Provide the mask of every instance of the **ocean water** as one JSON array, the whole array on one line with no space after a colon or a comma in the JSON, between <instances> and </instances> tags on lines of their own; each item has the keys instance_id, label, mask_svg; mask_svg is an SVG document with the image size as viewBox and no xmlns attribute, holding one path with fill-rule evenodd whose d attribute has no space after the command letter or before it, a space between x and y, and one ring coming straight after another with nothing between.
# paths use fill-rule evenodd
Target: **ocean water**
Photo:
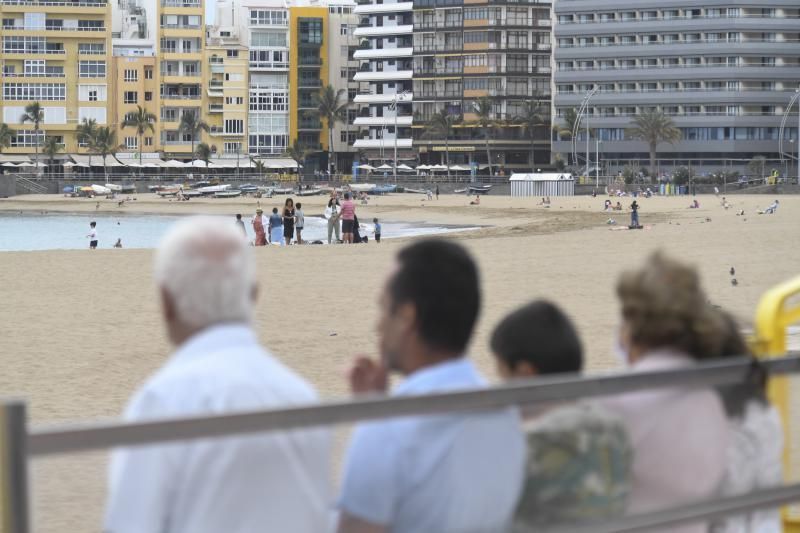
<instances>
[{"instance_id":1,"label":"ocean water","mask_svg":"<svg viewBox=\"0 0 800 533\"><path fill-rule=\"evenodd\" d=\"M172 224L184 217L159 215L97 214L0 214L0 251L23 251L88 248L89 221L97 221L98 248L111 248L120 237L124 248L154 248ZM475 229L467 227L450 227L387 222L382 222L382 239L430 235ZM327 221L319 217L305 217L304 241L320 240L327 243ZM373 239L373 224L361 224L361 234ZM254 238L252 228L247 217L245 223L250 241ZM227 218L220 217L221 223L234 223L233 217Z\"/></svg>"}]
</instances>

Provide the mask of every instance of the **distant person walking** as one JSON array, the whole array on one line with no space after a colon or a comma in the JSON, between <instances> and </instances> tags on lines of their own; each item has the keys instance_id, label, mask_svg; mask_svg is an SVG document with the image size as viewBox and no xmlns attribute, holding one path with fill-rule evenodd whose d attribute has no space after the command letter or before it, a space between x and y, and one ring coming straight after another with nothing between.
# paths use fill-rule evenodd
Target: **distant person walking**
<instances>
[{"instance_id":1,"label":"distant person walking","mask_svg":"<svg viewBox=\"0 0 800 533\"><path fill-rule=\"evenodd\" d=\"M236 218L236 222L235 222L237 226L245 237L247 236L245 225L242 219L242 215L237 213Z\"/></svg>"},{"instance_id":2,"label":"distant person walking","mask_svg":"<svg viewBox=\"0 0 800 533\"><path fill-rule=\"evenodd\" d=\"M295 211L293 199L287 198L284 205L282 217L283 219L283 233L286 245L289 246L294 235L295 219Z\"/></svg>"},{"instance_id":3,"label":"distant person walking","mask_svg":"<svg viewBox=\"0 0 800 533\"><path fill-rule=\"evenodd\" d=\"M90 224L90 230L86 237L89 239L89 249L96 249L98 245L98 236L96 226L96 221L91 221Z\"/></svg>"},{"instance_id":4,"label":"distant person walking","mask_svg":"<svg viewBox=\"0 0 800 533\"><path fill-rule=\"evenodd\" d=\"M630 207L631 209L631 228L640 228L639 221L638 212L639 206L635 199Z\"/></svg>"},{"instance_id":5,"label":"distant person walking","mask_svg":"<svg viewBox=\"0 0 800 533\"><path fill-rule=\"evenodd\" d=\"M436 200L440 200L439 199L440 190L438 185L436 185L435 192Z\"/></svg>"},{"instance_id":6,"label":"distant person walking","mask_svg":"<svg viewBox=\"0 0 800 533\"><path fill-rule=\"evenodd\" d=\"M328 220L328 244L332 244L332 234L335 232L337 242L341 241L341 236L339 224L341 213L341 207L337 197L333 196L329 200L326 212L326 216Z\"/></svg>"},{"instance_id":7,"label":"distant person walking","mask_svg":"<svg viewBox=\"0 0 800 533\"><path fill-rule=\"evenodd\" d=\"M382 229L381 223L380 225L378 218L373 218L374 229L374 233L375 241L380 244Z\"/></svg>"},{"instance_id":8,"label":"distant person walking","mask_svg":"<svg viewBox=\"0 0 800 533\"><path fill-rule=\"evenodd\" d=\"M353 239L354 229L356 208L355 204L352 200L349 191L344 196L344 202L342 203L341 210L343 241L347 244L353 244Z\"/></svg>"},{"instance_id":9,"label":"distant person walking","mask_svg":"<svg viewBox=\"0 0 800 533\"><path fill-rule=\"evenodd\" d=\"M283 245L283 218L278 213L278 208L273 208L272 213L269 219L269 225L270 243L274 245Z\"/></svg>"},{"instance_id":10,"label":"distant person walking","mask_svg":"<svg viewBox=\"0 0 800 533\"><path fill-rule=\"evenodd\" d=\"M303 244L302 237L302 231L304 228L304 214L302 210L302 205L299 201L296 205L295 218L296 244Z\"/></svg>"},{"instance_id":11,"label":"distant person walking","mask_svg":"<svg viewBox=\"0 0 800 533\"><path fill-rule=\"evenodd\" d=\"M254 246L265 246L267 243L267 238L266 234L268 225L269 223L267 218L263 214L263 209L258 208L252 221L255 237Z\"/></svg>"}]
</instances>

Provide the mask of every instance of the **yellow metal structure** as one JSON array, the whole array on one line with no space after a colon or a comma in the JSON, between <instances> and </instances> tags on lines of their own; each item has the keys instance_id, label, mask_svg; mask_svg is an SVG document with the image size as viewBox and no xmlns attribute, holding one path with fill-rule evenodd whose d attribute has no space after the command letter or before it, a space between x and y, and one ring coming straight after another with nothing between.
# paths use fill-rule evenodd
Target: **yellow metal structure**
<instances>
[{"instance_id":1,"label":"yellow metal structure","mask_svg":"<svg viewBox=\"0 0 800 533\"><path fill-rule=\"evenodd\" d=\"M794 324L800 323L800 276L771 289L763 296L758 306L756 316L756 331L755 348L758 355L762 357L781 357L786 353L788 328ZM770 379L769 390L770 401L779 409L782 419L785 437L784 456L785 476L786 482L796 482L800 480L800 422L798 418L800 403L800 389L792 386L794 378L784 376ZM784 511L785 533L800 533L800 505L787 506Z\"/></svg>"}]
</instances>

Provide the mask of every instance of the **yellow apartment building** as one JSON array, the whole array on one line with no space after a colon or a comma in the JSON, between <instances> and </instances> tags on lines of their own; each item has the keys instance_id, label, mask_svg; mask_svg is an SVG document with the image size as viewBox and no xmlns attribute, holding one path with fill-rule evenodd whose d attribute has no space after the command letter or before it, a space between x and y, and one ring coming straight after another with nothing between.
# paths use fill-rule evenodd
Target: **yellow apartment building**
<instances>
[{"instance_id":1,"label":"yellow apartment building","mask_svg":"<svg viewBox=\"0 0 800 533\"><path fill-rule=\"evenodd\" d=\"M155 57L115 56L111 58L111 77L113 90L110 102L110 115L114 118L112 123L117 129L117 140L128 151L138 153L140 141L134 128L121 128L127 115L136 112L138 105L157 116L157 120L154 124L154 132L146 132L142 139L142 153L152 153L160 150L159 136L160 118L159 77L157 73L157 62Z\"/></svg>"},{"instance_id":2,"label":"yellow apartment building","mask_svg":"<svg viewBox=\"0 0 800 533\"><path fill-rule=\"evenodd\" d=\"M63 144L66 154L86 151L78 145L75 133L76 127L83 118L94 118L100 126L109 123L108 102L110 97L108 60L111 47L111 4L103 0L81 0L65 3L42 0L3 0L0 4L0 17L2 21L2 46L0 58L3 69L1 104L4 122L16 132L6 153L32 154L45 137L54 137ZM30 123L22 124L20 119L26 105L38 101L44 109L44 119L38 136Z\"/></svg>"},{"instance_id":3,"label":"yellow apartment building","mask_svg":"<svg viewBox=\"0 0 800 533\"><path fill-rule=\"evenodd\" d=\"M210 127L210 132L203 137L217 156L247 156L248 110L248 89L249 69L248 50L235 40L219 37L209 38L205 50L204 71L205 103L202 117Z\"/></svg>"}]
</instances>

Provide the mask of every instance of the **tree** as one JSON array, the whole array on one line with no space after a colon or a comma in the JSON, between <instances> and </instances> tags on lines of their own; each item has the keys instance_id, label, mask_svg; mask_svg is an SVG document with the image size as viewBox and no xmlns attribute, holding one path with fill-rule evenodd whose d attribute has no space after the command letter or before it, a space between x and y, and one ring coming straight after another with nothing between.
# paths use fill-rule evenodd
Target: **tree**
<instances>
[{"instance_id":1,"label":"tree","mask_svg":"<svg viewBox=\"0 0 800 533\"><path fill-rule=\"evenodd\" d=\"M92 150L103 158L103 164L106 183L108 183L109 179L107 168L107 156L115 154L120 147L116 139L116 132L110 127L107 126L103 127L98 127L91 145Z\"/></svg>"},{"instance_id":2,"label":"tree","mask_svg":"<svg viewBox=\"0 0 800 533\"><path fill-rule=\"evenodd\" d=\"M143 136L147 130L155 133L154 124L157 119L156 115L148 111L144 107L137 105L137 111L126 115L121 127L124 128L130 127L135 129L138 137L138 146L139 164L142 165L142 156Z\"/></svg>"},{"instance_id":3,"label":"tree","mask_svg":"<svg viewBox=\"0 0 800 533\"><path fill-rule=\"evenodd\" d=\"M658 144L665 142L670 144L674 144L682 138L682 133L674 124L672 120L662 112L654 109L643 112L632 121L634 126L627 131L627 136L632 139L637 139L645 142L649 145L650 159L650 171L651 175L656 175L656 157Z\"/></svg>"},{"instance_id":4,"label":"tree","mask_svg":"<svg viewBox=\"0 0 800 533\"><path fill-rule=\"evenodd\" d=\"M303 145L299 140L295 140L293 144L286 149L284 156L290 158L298 164L297 171L300 175L300 169L305 163L306 158L313 152Z\"/></svg>"},{"instance_id":5,"label":"tree","mask_svg":"<svg viewBox=\"0 0 800 533\"><path fill-rule=\"evenodd\" d=\"M262 177L264 176L266 172L266 168L267 168L265 164L262 160L254 159L253 160L253 164L257 175L261 176Z\"/></svg>"},{"instance_id":6,"label":"tree","mask_svg":"<svg viewBox=\"0 0 800 533\"><path fill-rule=\"evenodd\" d=\"M573 132L578 121L578 114L576 108L570 108L565 110L562 117L564 122L563 124L556 124L552 126L559 138L567 140L572 138Z\"/></svg>"},{"instance_id":7,"label":"tree","mask_svg":"<svg viewBox=\"0 0 800 533\"><path fill-rule=\"evenodd\" d=\"M44 111L39 102L33 102L25 106L25 111L19 120L23 124L30 122L34 127L34 133L37 140L35 143L35 164L37 168L36 172L38 175L39 159L39 144L38 140L40 129L40 125L44 120Z\"/></svg>"},{"instance_id":8,"label":"tree","mask_svg":"<svg viewBox=\"0 0 800 533\"><path fill-rule=\"evenodd\" d=\"M54 164L54 158L57 153L63 148L62 144L55 137L51 136L47 136L42 144L42 152L48 156L49 167L48 169L51 175Z\"/></svg>"},{"instance_id":9,"label":"tree","mask_svg":"<svg viewBox=\"0 0 800 533\"><path fill-rule=\"evenodd\" d=\"M81 123L77 126L76 131L77 139L79 143L86 144L89 154L89 164L91 167L91 157L93 146L97 131L97 124L95 119L91 119L83 118Z\"/></svg>"},{"instance_id":10,"label":"tree","mask_svg":"<svg viewBox=\"0 0 800 533\"><path fill-rule=\"evenodd\" d=\"M184 112L181 117L179 128L180 133L191 135L191 143L192 159L194 162L195 152L195 146L196 138L202 131L209 132L210 130L210 126L200 118L198 112Z\"/></svg>"},{"instance_id":11,"label":"tree","mask_svg":"<svg viewBox=\"0 0 800 533\"><path fill-rule=\"evenodd\" d=\"M16 132L6 124L1 122L0 127L0 152L2 152L2 149L9 147L12 139Z\"/></svg>"},{"instance_id":12,"label":"tree","mask_svg":"<svg viewBox=\"0 0 800 533\"><path fill-rule=\"evenodd\" d=\"M205 163L206 169L208 169L209 165L209 161L212 154L212 150L210 146L206 143L199 143L196 150L195 154L197 158Z\"/></svg>"},{"instance_id":13,"label":"tree","mask_svg":"<svg viewBox=\"0 0 800 533\"><path fill-rule=\"evenodd\" d=\"M447 175L450 176L449 163L449 139L452 135L456 125L461 123L463 117L450 113L445 107L439 111L433 114L429 120L428 125L428 131L426 135L436 137L443 137L445 142L445 163L448 168Z\"/></svg>"},{"instance_id":14,"label":"tree","mask_svg":"<svg viewBox=\"0 0 800 533\"><path fill-rule=\"evenodd\" d=\"M535 134L537 129L545 125L547 121L545 108L543 106L541 101L537 99L531 99L523 103L521 115L515 118L515 119L522 127L524 133L530 138L531 144L531 166L533 171L535 171Z\"/></svg>"},{"instance_id":15,"label":"tree","mask_svg":"<svg viewBox=\"0 0 800 533\"><path fill-rule=\"evenodd\" d=\"M762 155L759 155L754 157L748 164L747 168L749 173L753 174L758 175L759 178L764 179L766 175L766 167L767 161L766 157Z\"/></svg>"},{"instance_id":16,"label":"tree","mask_svg":"<svg viewBox=\"0 0 800 533\"><path fill-rule=\"evenodd\" d=\"M333 149L334 129L337 122L345 123L347 120L347 110L349 103L347 100L347 91L343 89L336 90L332 85L328 85L320 90L319 94L315 96L318 114L320 118L325 120L328 130L329 137L328 154L328 173L332 175L332 163L335 153ZM344 103L340 102L344 95Z\"/></svg>"},{"instance_id":17,"label":"tree","mask_svg":"<svg viewBox=\"0 0 800 533\"><path fill-rule=\"evenodd\" d=\"M492 163L490 145L490 137L491 131L496 125L493 109L493 101L488 97L481 97L473 103L474 110L478 118L477 122L483 130L484 135L489 175L492 176Z\"/></svg>"}]
</instances>

